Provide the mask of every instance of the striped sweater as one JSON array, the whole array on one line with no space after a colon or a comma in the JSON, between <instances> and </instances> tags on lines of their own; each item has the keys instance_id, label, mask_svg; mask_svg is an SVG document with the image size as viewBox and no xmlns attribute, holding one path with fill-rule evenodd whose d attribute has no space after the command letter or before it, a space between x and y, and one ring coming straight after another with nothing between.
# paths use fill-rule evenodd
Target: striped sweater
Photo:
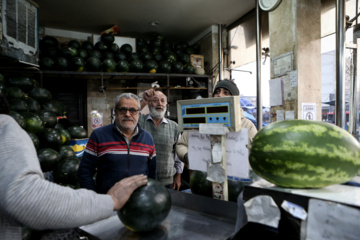
<instances>
[{"instance_id":1,"label":"striped sweater","mask_svg":"<svg viewBox=\"0 0 360 240\"><path fill-rule=\"evenodd\" d=\"M78 171L78 177L81 188L85 188L93 190L99 193L105 193L117 182L126 177L139 174L144 174L151 178L156 179L156 157L155 146L153 138L149 133L138 126L138 133L133 136L128 145L125 137L117 128L115 124L111 124L95 129L91 134L82 158ZM96 173L95 179L93 178Z\"/></svg>"}]
</instances>

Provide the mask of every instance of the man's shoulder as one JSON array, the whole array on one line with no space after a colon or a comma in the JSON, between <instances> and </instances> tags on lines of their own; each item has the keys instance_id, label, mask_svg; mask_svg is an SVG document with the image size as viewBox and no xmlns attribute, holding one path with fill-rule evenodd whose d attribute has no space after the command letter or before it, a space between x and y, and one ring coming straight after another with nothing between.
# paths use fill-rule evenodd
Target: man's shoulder
<instances>
[{"instance_id":1,"label":"man's shoulder","mask_svg":"<svg viewBox=\"0 0 360 240\"><path fill-rule=\"evenodd\" d=\"M173 125L177 127L178 125L178 123L168 118L164 118L168 121L168 123Z\"/></svg>"}]
</instances>

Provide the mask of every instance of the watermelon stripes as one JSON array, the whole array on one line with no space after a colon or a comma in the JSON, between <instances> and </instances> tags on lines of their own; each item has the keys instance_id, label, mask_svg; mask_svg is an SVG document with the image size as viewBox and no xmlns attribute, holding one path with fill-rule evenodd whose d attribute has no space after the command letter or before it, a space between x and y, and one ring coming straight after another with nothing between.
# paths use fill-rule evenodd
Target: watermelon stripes
<instances>
[{"instance_id":1,"label":"watermelon stripes","mask_svg":"<svg viewBox=\"0 0 360 240\"><path fill-rule=\"evenodd\" d=\"M259 176L270 182L282 187L299 188L319 188L330 185L343 183L355 177L360 171L360 144L353 136L344 130L336 126L325 122L304 120L286 120L279 122L273 123L265 127L259 131L253 140L250 150L249 161L252 168Z\"/></svg>"}]
</instances>

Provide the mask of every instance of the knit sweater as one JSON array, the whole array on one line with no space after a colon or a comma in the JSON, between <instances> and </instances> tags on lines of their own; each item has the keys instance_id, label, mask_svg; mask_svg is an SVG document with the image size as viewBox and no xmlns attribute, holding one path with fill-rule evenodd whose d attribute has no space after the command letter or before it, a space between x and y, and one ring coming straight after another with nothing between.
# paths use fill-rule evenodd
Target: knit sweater
<instances>
[{"instance_id":1,"label":"knit sweater","mask_svg":"<svg viewBox=\"0 0 360 240\"><path fill-rule=\"evenodd\" d=\"M115 124L111 124L95 129L91 134L78 169L78 179L81 187L93 190L99 193L105 193L117 182L124 178L135 175L140 174L146 175L150 178L156 179L156 154L154 141L152 135L138 126L138 132L129 141L129 146L127 143L126 138L118 129ZM94 176L96 172L96 181L94 181Z\"/></svg>"},{"instance_id":2,"label":"knit sweater","mask_svg":"<svg viewBox=\"0 0 360 240\"><path fill-rule=\"evenodd\" d=\"M160 125L156 127L151 117L147 114L144 114L139 117L139 125L144 129L148 131L153 136L155 144L156 151L157 165L157 178L159 182L165 185L172 184L175 173L182 173L182 169L183 167L181 161L175 162L175 147L178 140L178 124L172 120L164 118Z\"/></svg>"},{"instance_id":3,"label":"knit sweater","mask_svg":"<svg viewBox=\"0 0 360 240\"><path fill-rule=\"evenodd\" d=\"M0 160L1 164L0 173L0 240L15 239L21 239L21 226L27 226L31 228L40 230L47 229L64 229L77 227L95 222L112 216L113 212L113 201L110 195L101 195L85 189L74 190L70 188L61 186L46 180L41 170L36 150L32 141L28 134L21 128L13 118L7 115L0 114Z\"/></svg>"}]
</instances>

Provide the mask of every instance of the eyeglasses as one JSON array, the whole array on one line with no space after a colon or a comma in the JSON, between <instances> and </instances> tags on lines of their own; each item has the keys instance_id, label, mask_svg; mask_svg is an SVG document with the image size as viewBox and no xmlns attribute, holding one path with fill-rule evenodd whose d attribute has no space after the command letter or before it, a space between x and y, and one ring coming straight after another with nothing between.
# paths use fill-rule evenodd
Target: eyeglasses
<instances>
[{"instance_id":1,"label":"eyeglasses","mask_svg":"<svg viewBox=\"0 0 360 240\"><path fill-rule=\"evenodd\" d=\"M116 109L120 114L124 115L129 111L131 115L135 115L139 110L134 108L116 108Z\"/></svg>"}]
</instances>

